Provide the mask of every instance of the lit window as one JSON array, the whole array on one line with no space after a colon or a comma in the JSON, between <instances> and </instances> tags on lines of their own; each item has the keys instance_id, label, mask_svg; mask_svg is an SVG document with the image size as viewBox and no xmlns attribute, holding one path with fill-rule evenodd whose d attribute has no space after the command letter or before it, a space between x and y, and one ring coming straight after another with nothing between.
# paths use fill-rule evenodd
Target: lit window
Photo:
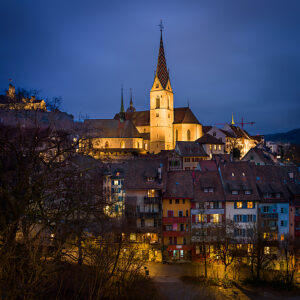
<instances>
[{"instance_id":1,"label":"lit window","mask_svg":"<svg viewBox=\"0 0 300 300\"><path fill-rule=\"evenodd\" d=\"M156 101L156 108L160 108L160 100L159 96L157 96Z\"/></svg>"},{"instance_id":2,"label":"lit window","mask_svg":"<svg viewBox=\"0 0 300 300\"><path fill-rule=\"evenodd\" d=\"M245 176L245 173L243 171L242 176Z\"/></svg>"},{"instance_id":3,"label":"lit window","mask_svg":"<svg viewBox=\"0 0 300 300\"><path fill-rule=\"evenodd\" d=\"M253 202L247 202L247 208L252 209L253 207Z\"/></svg>"},{"instance_id":4,"label":"lit window","mask_svg":"<svg viewBox=\"0 0 300 300\"><path fill-rule=\"evenodd\" d=\"M281 234L281 241L284 241L284 234Z\"/></svg>"},{"instance_id":5,"label":"lit window","mask_svg":"<svg viewBox=\"0 0 300 300\"><path fill-rule=\"evenodd\" d=\"M220 214L212 214L211 217L212 222L215 223L219 223L221 219L220 216Z\"/></svg>"},{"instance_id":6,"label":"lit window","mask_svg":"<svg viewBox=\"0 0 300 300\"><path fill-rule=\"evenodd\" d=\"M238 195L240 193L236 190L232 190L232 195Z\"/></svg>"},{"instance_id":7,"label":"lit window","mask_svg":"<svg viewBox=\"0 0 300 300\"><path fill-rule=\"evenodd\" d=\"M233 177L236 175L232 172L231 176L232 174L232 178Z\"/></svg>"},{"instance_id":8,"label":"lit window","mask_svg":"<svg viewBox=\"0 0 300 300\"><path fill-rule=\"evenodd\" d=\"M212 145L209 145L209 149L212 150Z\"/></svg>"},{"instance_id":9,"label":"lit window","mask_svg":"<svg viewBox=\"0 0 300 300\"><path fill-rule=\"evenodd\" d=\"M270 254L270 247L264 247L264 254Z\"/></svg>"},{"instance_id":10,"label":"lit window","mask_svg":"<svg viewBox=\"0 0 300 300\"><path fill-rule=\"evenodd\" d=\"M238 209L241 208L242 208L242 202L238 202L237 201L236 206Z\"/></svg>"},{"instance_id":11,"label":"lit window","mask_svg":"<svg viewBox=\"0 0 300 300\"><path fill-rule=\"evenodd\" d=\"M214 145L214 150L217 150L217 145Z\"/></svg>"},{"instance_id":12,"label":"lit window","mask_svg":"<svg viewBox=\"0 0 300 300\"><path fill-rule=\"evenodd\" d=\"M187 130L187 140L190 141L191 140L190 131L191 130Z\"/></svg>"},{"instance_id":13,"label":"lit window","mask_svg":"<svg viewBox=\"0 0 300 300\"><path fill-rule=\"evenodd\" d=\"M123 148L125 148L125 142L123 141L121 141L120 147Z\"/></svg>"},{"instance_id":14,"label":"lit window","mask_svg":"<svg viewBox=\"0 0 300 300\"><path fill-rule=\"evenodd\" d=\"M155 197L155 190L154 189L150 189L149 191L148 189L148 197Z\"/></svg>"},{"instance_id":15,"label":"lit window","mask_svg":"<svg viewBox=\"0 0 300 300\"><path fill-rule=\"evenodd\" d=\"M251 190L245 190L244 194L245 192L245 195L251 195Z\"/></svg>"},{"instance_id":16,"label":"lit window","mask_svg":"<svg viewBox=\"0 0 300 300\"><path fill-rule=\"evenodd\" d=\"M221 150L221 145L219 145L219 150Z\"/></svg>"}]
</instances>

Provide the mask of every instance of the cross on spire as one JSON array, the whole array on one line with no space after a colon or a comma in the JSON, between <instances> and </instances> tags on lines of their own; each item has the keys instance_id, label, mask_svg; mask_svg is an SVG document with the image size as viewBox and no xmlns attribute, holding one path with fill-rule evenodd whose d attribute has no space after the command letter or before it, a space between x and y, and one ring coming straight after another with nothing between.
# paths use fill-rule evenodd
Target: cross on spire
<instances>
[{"instance_id":1,"label":"cross on spire","mask_svg":"<svg viewBox=\"0 0 300 300\"><path fill-rule=\"evenodd\" d=\"M163 23L162 25L162 20L160 20L160 24L158 26L160 27L161 35L164 28Z\"/></svg>"}]
</instances>

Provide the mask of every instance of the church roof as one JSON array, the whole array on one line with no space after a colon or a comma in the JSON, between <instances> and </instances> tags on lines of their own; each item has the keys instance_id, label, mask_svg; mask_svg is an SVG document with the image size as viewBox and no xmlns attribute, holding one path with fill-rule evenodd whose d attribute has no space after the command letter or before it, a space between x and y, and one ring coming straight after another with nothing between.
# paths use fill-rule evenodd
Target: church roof
<instances>
[{"instance_id":1,"label":"church roof","mask_svg":"<svg viewBox=\"0 0 300 300\"><path fill-rule=\"evenodd\" d=\"M184 107L182 108L175 108L174 111L174 124L183 124L181 123L190 124L200 124L200 123L192 112L189 107ZM131 120L134 125L137 126L149 126L150 124L150 111L137 111L135 112L126 112L125 115L125 119L127 120ZM116 114L114 118L115 120L119 120L119 114Z\"/></svg>"},{"instance_id":2,"label":"church roof","mask_svg":"<svg viewBox=\"0 0 300 300\"><path fill-rule=\"evenodd\" d=\"M126 112L125 115L125 119L127 120L131 120L134 125L137 126L149 126L150 124L150 111L137 111L135 112ZM114 118L115 120L119 120L119 114L116 114Z\"/></svg>"},{"instance_id":3,"label":"church roof","mask_svg":"<svg viewBox=\"0 0 300 300\"><path fill-rule=\"evenodd\" d=\"M167 85L169 78L169 74L167 68L166 60L164 52L164 49L162 35L161 33L160 44L158 59L156 72L156 76L157 76L163 88L165 89Z\"/></svg>"},{"instance_id":4,"label":"church roof","mask_svg":"<svg viewBox=\"0 0 300 300\"><path fill-rule=\"evenodd\" d=\"M89 119L84 121L84 123L87 127L88 133L91 137L97 137L102 138L100 137L115 138L139 138L142 137L134 125L130 120L125 120L123 123L118 120L102 119Z\"/></svg>"},{"instance_id":5,"label":"church roof","mask_svg":"<svg viewBox=\"0 0 300 300\"><path fill-rule=\"evenodd\" d=\"M175 108L174 111L174 124L186 123L187 124L200 124L199 122L189 107L183 107L181 108Z\"/></svg>"}]
</instances>

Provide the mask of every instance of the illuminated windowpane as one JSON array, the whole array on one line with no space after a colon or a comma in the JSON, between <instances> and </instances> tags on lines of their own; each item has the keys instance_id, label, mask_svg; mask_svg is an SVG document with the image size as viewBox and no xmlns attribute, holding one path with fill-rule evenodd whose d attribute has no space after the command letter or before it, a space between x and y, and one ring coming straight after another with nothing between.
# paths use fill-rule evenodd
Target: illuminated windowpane
<instances>
[{"instance_id":1,"label":"illuminated windowpane","mask_svg":"<svg viewBox=\"0 0 300 300\"><path fill-rule=\"evenodd\" d=\"M242 208L242 202L237 202L237 208Z\"/></svg>"},{"instance_id":2,"label":"illuminated windowpane","mask_svg":"<svg viewBox=\"0 0 300 300\"><path fill-rule=\"evenodd\" d=\"M247 208L248 208L252 209L253 207L253 202L247 202Z\"/></svg>"}]
</instances>

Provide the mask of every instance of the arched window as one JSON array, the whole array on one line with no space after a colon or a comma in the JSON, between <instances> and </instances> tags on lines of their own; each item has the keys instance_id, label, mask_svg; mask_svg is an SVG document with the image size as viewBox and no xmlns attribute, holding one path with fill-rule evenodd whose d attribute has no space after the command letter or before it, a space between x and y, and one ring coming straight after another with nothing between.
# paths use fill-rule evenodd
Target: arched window
<instances>
[{"instance_id":1,"label":"arched window","mask_svg":"<svg viewBox=\"0 0 300 300\"><path fill-rule=\"evenodd\" d=\"M125 142L123 141L121 141L120 147L123 148L125 148Z\"/></svg>"},{"instance_id":2,"label":"arched window","mask_svg":"<svg viewBox=\"0 0 300 300\"><path fill-rule=\"evenodd\" d=\"M159 96L157 96L156 101L156 108L160 108L160 100Z\"/></svg>"},{"instance_id":3,"label":"arched window","mask_svg":"<svg viewBox=\"0 0 300 300\"><path fill-rule=\"evenodd\" d=\"M187 130L187 140L190 141L191 139L190 134L190 130Z\"/></svg>"},{"instance_id":4,"label":"arched window","mask_svg":"<svg viewBox=\"0 0 300 300\"><path fill-rule=\"evenodd\" d=\"M176 130L175 133L175 141L178 141L178 130Z\"/></svg>"},{"instance_id":5,"label":"arched window","mask_svg":"<svg viewBox=\"0 0 300 300\"><path fill-rule=\"evenodd\" d=\"M105 148L109 148L109 142L107 140L105 143Z\"/></svg>"}]
</instances>

